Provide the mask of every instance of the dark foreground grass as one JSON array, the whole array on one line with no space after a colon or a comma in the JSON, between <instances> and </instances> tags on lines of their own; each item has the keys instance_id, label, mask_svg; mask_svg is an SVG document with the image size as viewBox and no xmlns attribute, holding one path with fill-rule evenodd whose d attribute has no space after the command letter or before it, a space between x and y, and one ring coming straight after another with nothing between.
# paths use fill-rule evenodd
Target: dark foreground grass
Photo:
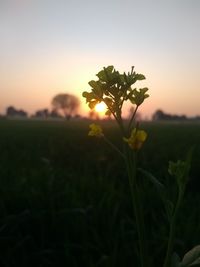
<instances>
[{"instance_id":1,"label":"dark foreground grass","mask_svg":"<svg viewBox=\"0 0 200 267\"><path fill-rule=\"evenodd\" d=\"M87 137L88 127L89 122L31 121L0 121L0 266L6 267L15 266L79 266L114 266L138 266L137 257L137 237L131 203L127 178L123 163L116 153L101 140ZM161 123L157 124L145 123L141 126L148 131L148 139L139 157L142 167L150 171L163 182L169 185L169 194L173 199L175 191L171 189L174 182L167 174L168 160L184 159L188 150L192 145L196 145L193 157L190 181L179 219L177 228L176 251L182 254L193 246L200 243L200 200L199 196L200 186L199 176L200 170L200 124L190 123ZM167 220L163 213L163 207L152 185L144 181L143 203L147 227L147 236L150 246L149 256L153 251L157 253L155 258L150 257L149 267L161 264L166 245L168 229ZM104 122L105 133L117 144L119 135L114 123ZM145 180L141 176L141 181Z\"/></svg>"}]
</instances>

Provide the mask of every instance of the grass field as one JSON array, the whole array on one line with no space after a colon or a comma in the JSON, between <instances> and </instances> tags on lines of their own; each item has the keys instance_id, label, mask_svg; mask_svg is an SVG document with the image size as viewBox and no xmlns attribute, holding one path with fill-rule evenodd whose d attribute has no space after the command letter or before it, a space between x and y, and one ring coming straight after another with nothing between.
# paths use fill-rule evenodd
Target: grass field
<instances>
[{"instance_id":1,"label":"grass field","mask_svg":"<svg viewBox=\"0 0 200 267\"><path fill-rule=\"evenodd\" d=\"M136 247L137 237L131 203L127 177L124 164L119 156L106 144L100 139L87 137L89 121L64 122L58 121L17 121L1 120L0 125L0 265L4 267L18 266L43 266L100 267L137 266L136 256L138 252ZM146 122L141 125L148 133L148 138L139 156L140 166L154 174L158 179L169 186L169 195L173 198L175 193L172 186L174 182L167 173L169 160L184 159L189 147L195 145L188 187L178 220L177 235L175 249L181 256L187 250L200 243L200 143L200 123L156 123ZM167 220L163 214L163 208L152 185L144 182L143 205L147 226L147 236L151 248L149 255L156 252L156 258L151 258L150 266L159 265L162 261L168 234ZM102 122L106 134L116 144L120 146L118 130L114 123L108 122Z\"/></svg>"}]
</instances>

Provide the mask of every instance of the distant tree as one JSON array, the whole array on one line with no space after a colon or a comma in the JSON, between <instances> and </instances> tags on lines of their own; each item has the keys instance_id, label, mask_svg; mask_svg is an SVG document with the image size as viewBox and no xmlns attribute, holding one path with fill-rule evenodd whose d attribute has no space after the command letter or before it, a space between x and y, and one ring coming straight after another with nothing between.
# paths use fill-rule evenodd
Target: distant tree
<instances>
[{"instance_id":1,"label":"distant tree","mask_svg":"<svg viewBox=\"0 0 200 267\"><path fill-rule=\"evenodd\" d=\"M52 100L52 104L53 110L57 110L55 111L60 112L67 118L71 118L69 117L74 116L78 109L80 104L79 100L76 96L69 94L64 93L62 94L63 93L56 95Z\"/></svg>"},{"instance_id":2,"label":"distant tree","mask_svg":"<svg viewBox=\"0 0 200 267\"><path fill-rule=\"evenodd\" d=\"M187 115L181 115L171 114L165 113L161 110L160 109L158 110L153 114L152 119L155 121L163 120L167 121L165 120L174 121L182 121L187 120L189 119L185 116Z\"/></svg>"},{"instance_id":3,"label":"distant tree","mask_svg":"<svg viewBox=\"0 0 200 267\"><path fill-rule=\"evenodd\" d=\"M41 118L47 118L49 115L49 113L48 109L43 109L36 111L34 117Z\"/></svg>"},{"instance_id":4,"label":"distant tree","mask_svg":"<svg viewBox=\"0 0 200 267\"><path fill-rule=\"evenodd\" d=\"M198 115L194 117L193 116L192 120L200 121L200 116Z\"/></svg>"},{"instance_id":5,"label":"distant tree","mask_svg":"<svg viewBox=\"0 0 200 267\"><path fill-rule=\"evenodd\" d=\"M52 110L49 115L50 117L55 118L60 118L61 117L57 111L56 110Z\"/></svg>"},{"instance_id":6,"label":"distant tree","mask_svg":"<svg viewBox=\"0 0 200 267\"><path fill-rule=\"evenodd\" d=\"M17 116L22 117L27 117L27 112L21 109L17 111Z\"/></svg>"},{"instance_id":7,"label":"distant tree","mask_svg":"<svg viewBox=\"0 0 200 267\"><path fill-rule=\"evenodd\" d=\"M155 121L162 120L166 119L166 114L161 110L159 109L155 111L152 117L153 120Z\"/></svg>"},{"instance_id":8,"label":"distant tree","mask_svg":"<svg viewBox=\"0 0 200 267\"><path fill-rule=\"evenodd\" d=\"M15 116L17 112L17 111L13 106L9 106L8 108L7 106L6 112L6 116Z\"/></svg>"},{"instance_id":9,"label":"distant tree","mask_svg":"<svg viewBox=\"0 0 200 267\"><path fill-rule=\"evenodd\" d=\"M46 119L49 115L49 112L47 108L46 108L42 110L43 114L43 115Z\"/></svg>"},{"instance_id":10,"label":"distant tree","mask_svg":"<svg viewBox=\"0 0 200 267\"><path fill-rule=\"evenodd\" d=\"M27 117L27 112L26 112L23 110L22 109L18 110L12 106L9 106L6 110L6 116L9 117Z\"/></svg>"}]
</instances>

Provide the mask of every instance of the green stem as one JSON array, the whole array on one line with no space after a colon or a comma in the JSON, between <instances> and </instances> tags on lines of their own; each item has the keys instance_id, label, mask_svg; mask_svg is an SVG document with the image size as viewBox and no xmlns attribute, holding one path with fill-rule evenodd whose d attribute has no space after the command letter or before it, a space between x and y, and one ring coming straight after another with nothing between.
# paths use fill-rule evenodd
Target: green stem
<instances>
[{"instance_id":1,"label":"green stem","mask_svg":"<svg viewBox=\"0 0 200 267\"><path fill-rule=\"evenodd\" d=\"M136 224L139 242L139 246L140 256L141 267L145 267L146 265L146 247L144 235L144 221L143 219L139 193L138 189L136 173L136 153L133 162L130 153L130 149L127 153L128 157L127 162L127 166L128 172L129 182L131 193L132 202L134 210L134 212L136 220Z\"/></svg>"},{"instance_id":2,"label":"green stem","mask_svg":"<svg viewBox=\"0 0 200 267\"><path fill-rule=\"evenodd\" d=\"M108 145L112 147L124 160L125 158L125 157L123 153L117 148L119 147L116 147L112 142L111 143L109 139L104 136L104 139Z\"/></svg>"},{"instance_id":3,"label":"green stem","mask_svg":"<svg viewBox=\"0 0 200 267\"><path fill-rule=\"evenodd\" d=\"M128 129L128 133L130 131L133 121L139 106L136 106L136 107L131 118L129 122Z\"/></svg>"},{"instance_id":4,"label":"green stem","mask_svg":"<svg viewBox=\"0 0 200 267\"><path fill-rule=\"evenodd\" d=\"M138 235L139 245L140 259L141 267L147 267L146 263L147 259L146 247L144 229L144 219L143 217L140 196L137 183L137 155L135 151L133 155L132 151L129 147L125 146L124 145L124 150L125 160L127 167L128 176L131 194L132 203L134 211L136 222L136 227ZM121 130L122 136L125 136L125 131L123 123L120 114L118 114L117 118L118 118L117 122ZM137 106L133 114L128 127L130 128L138 108L138 106ZM134 158L131 156L134 155Z\"/></svg>"},{"instance_id":5,"label":"green stem","mask_svg":"<svg viewBox=\"0 0 200 267\"><path fill-rule=\"evenodd\" d=\"M102 97L101 100L101 101L105 103L108 109L114 117L119 126L121 131L123 135L123 137L125 133L124 128L123 122L121 116L121 109L119 109L119 114L116 115L105 101Z\"/></svg>"},{"instance_id":6,"label":"green stem","mask_svg":"<svg viewBox=\"0 0 200 267\"><path fill-rule=\"evenodd\" d=\"M173 249L174 243L175 234L176 226L177 215L179 210L183 195L183 192L181 191L179 191L178 198L174 212L173 216L171 220L170 227L168 243L167 250L165 258L163 267L170 267L170 263Z\"/></svg>"}]
</instances>

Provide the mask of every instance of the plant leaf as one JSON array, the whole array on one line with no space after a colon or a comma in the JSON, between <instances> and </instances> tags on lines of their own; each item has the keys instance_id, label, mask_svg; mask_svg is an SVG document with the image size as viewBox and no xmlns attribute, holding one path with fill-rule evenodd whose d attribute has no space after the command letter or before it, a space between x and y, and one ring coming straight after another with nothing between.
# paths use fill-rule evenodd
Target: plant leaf
<instances>
[{"instance_id":1,"label":"plant leaf","mask_svg":"<svg viewBox=\"0 0 200 267\"><path fill-rule=\"evenodd\" d=\"M136 74L135 77L137 80L144 80L145 78L146 77L142 74Z\"/></svg>"},{"instance_id":2,"label":"plant leaf","mask_svg":"<svg viewBox=\"0 0 200 267\"><path fill-rule=\"evenodd\" d=\"M89 102L89 107L90 109L94 109L96 105L98 102L97 100L94 100Z\"/></svg>"},{"instance_id":3,"label":"plant leaf","mask_svg":"<svg viewBox=\"0 0 200 267\"><path fill-rule=\"evenodd\" d=\"M192 266L199 267L200 265L200 245L197 245L185 254L181 263L181 266L186 267Z\"/></svg>"},{"instance_id":4,"label":"plant leaf","mask_svg":"<svg viewBox=\"0 0 200 267\"><path fill-rule=\"evenodd\" d=\"M112 114L110 110L107 110L105 113L105 115L110 116Z\"/></svg>"},{"instance_id":5,"label":"plant leaf","mask_svg":"<svg viewBox=\"0 0 200 267\"><path fill-rule=\"evenodd\" d=\"M163 193L163 192L165 189L164 185L154 176L149 172L141 168L138 168L138 172L139 171L148 178L151 183L155 185L159 193Z\"/></svg>"}]
</instances>

